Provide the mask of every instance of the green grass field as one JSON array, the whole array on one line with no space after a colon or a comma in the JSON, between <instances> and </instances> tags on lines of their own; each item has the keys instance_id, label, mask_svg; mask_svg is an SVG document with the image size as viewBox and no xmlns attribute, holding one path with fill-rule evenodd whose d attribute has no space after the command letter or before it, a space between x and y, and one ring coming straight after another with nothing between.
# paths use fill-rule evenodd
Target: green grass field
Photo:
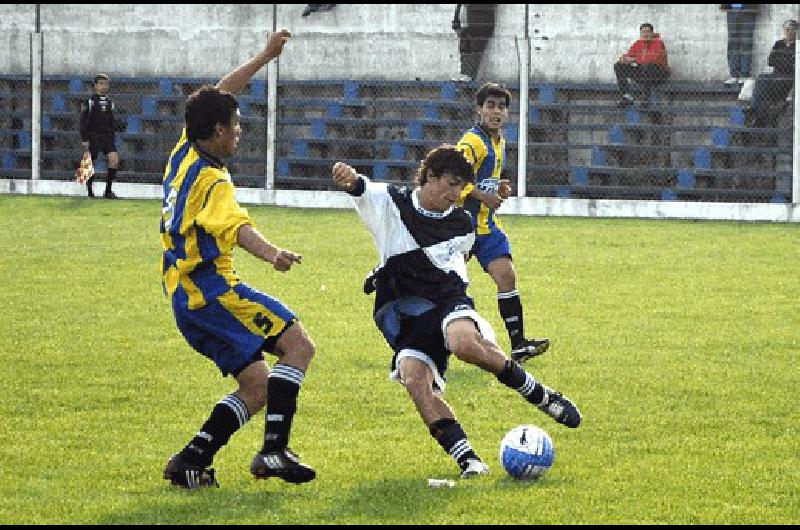
<instances>
[{"instance_id":1,"label":"green grass field","mask_svg":"<svg viewBox=\"0 0 800 530\"><path fill-rule=\"evenodd\" d=\"M401 386L386 380L391 353L371 321L372 298L361 294L361 279L376 260L371 239L353 212L249 207L261 231L273 242L304 254L304 263L285 275L239 250L236 269L247 283L282 299L297 311L316 343L318 353L305 380L291 446L319 471L317 480L304 486L252 479L247 468L263 436L263 413L233 438L215 462L222 489L188 492L172 488L160 477L165 460L194 434L218 399L236 386L182 340L160 286L159 202L0 196L2 290L0 296L2 395L0 399L0 523L201 523L324 524L773 523L800 523L798 359L800 348L800 227L796 225L507 217L529 330L552 339L551 351L526 366L537 378L571 396L581 409L584 423L575 431L556 424L487 374L453 359L446 396L492 474L448 489L429 489L426 478L455 478L457 468L428 434ZM549 431L556 446L556 464L539 483L521 483L508 478L497 460L499 441L508 429L529 422ZM471 262L472 296L508 348L490 279Z\"/></svg>"}]
</instances>

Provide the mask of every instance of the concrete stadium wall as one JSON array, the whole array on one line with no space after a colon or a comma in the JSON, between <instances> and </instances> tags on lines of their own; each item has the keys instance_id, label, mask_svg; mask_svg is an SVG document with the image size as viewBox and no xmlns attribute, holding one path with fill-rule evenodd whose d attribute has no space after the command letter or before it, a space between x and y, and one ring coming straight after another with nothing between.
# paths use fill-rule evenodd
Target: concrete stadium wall
<instances>
[{"instance_id":1,"label":"concrete stadium wall","mask_svg":"<svg viewBox=\"0 0 800 530\"><path fill-rule=\"evenodd\" d=\"M41 25L44 36L44 74L67 74L104 71L112 75L218 76L246 59L262 45L264 34L272 28L274 6L278 26L290 28L296 36L281 62L281 75L294 79L340 78L448 79L458 72L458 40L450 26L455 4L372 5L342 4L329 11L301 17L302 5L110 5L41 5ZM546 35L550 40L533 42L542 49L532 53L532 78L550 80L613 80L612 62L638 37L638 25L646 20L654 24L666 43L675 80L719 80L727 78L725 14L714 4L642 4L592 5L530 4L531 35ZM517 71L516 37L524 35L524 4L498 7L495 38L490 42L480 77L513 80ZM0 73L27 73L29 69L29 35L35 24L34 4L7 4L0 7L0 47L9 52L0 54ZM798 4L763 4L755 33L754 74L765 71L768 51L781 34L781 22L788 18L798 18Z\"/></svg>"}]
</instances>

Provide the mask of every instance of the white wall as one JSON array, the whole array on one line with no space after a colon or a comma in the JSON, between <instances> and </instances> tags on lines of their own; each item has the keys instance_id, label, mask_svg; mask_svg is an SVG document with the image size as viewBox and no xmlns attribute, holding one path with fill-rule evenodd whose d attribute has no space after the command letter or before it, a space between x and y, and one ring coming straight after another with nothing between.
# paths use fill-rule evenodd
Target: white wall
<instances>
[{"instance_id":1,"label":"white wall","mask_svg":"<svg viewBox=\"0 0 800 530\"><path fill-rule=\"evenodd\" d=\"M158 75L191 76L218 76L247 58L261 46L265 33L272 28L274 5L112 5L46 4L41 6L41 23L44 34L45 75L102 71L121 76ZM291 79L336 78L447 79L458 72L458 40L450 26L455 4L362 5L341 3L332 10L301 18L302 4L276 5L278 25L290 28L296 34L282 61L281 74ZM531 26L550 38L533 55L532 73L535 79L613 80L612 62L636 39L640 22L650 21L662 35L668 49L674 79L719 80L727 78L725 14L714 4L648 4L588 5L530 4ZM28 73L29 33L34 29L34 4L7 4L0 7L0 73ZM517 76L516 38L524 33L524 4L499 6L495 38L491 41L482 70L483 77L510 80ZM798 4L764 4L757 23L753 74L765 71L768 51L781 34L781 22L787 18L798 18Z\"/></svg>"}]
</instances>

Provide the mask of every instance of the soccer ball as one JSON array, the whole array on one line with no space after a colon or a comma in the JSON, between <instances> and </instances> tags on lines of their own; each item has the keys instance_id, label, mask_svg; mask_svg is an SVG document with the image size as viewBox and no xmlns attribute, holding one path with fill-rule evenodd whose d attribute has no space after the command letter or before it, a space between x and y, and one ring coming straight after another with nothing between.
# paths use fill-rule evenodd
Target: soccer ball
<instances>
[{"instance_id":1,"label":"soccer ball","mask_svg":"<svg viewBox=\"0 0 800 530\"><path fill-rule=\"evenodd\" d=\"M514 428L507 433L501 442L500 449L500 462L511 477L522 480L534 480L544 475L554 462L555 454L553 443L549 435L539 427L530 425L523 425Z\"/></svg>"}]
</instances>

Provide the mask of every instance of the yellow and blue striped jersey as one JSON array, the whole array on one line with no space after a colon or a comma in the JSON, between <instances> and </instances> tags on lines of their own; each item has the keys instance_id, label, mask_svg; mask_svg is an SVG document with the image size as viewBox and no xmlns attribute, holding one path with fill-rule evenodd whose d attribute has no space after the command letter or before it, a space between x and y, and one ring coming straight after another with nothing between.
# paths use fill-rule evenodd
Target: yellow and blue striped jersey
<instances>
[{"instance_id":1,"label":"yellow and blue striped jersey","mask_svg":"<svg viewBox=\"0 0 800 530\"><path fill-rule=\"evenodd\" d=\"M505 158L505 140L502 136L496 141L479 125L475 125L464 134L457 144L457 148L473 166L475 184L470 184L465 187L458 204L471 212L476 226L478 235L485 235L491 232L492 227L502 228L501 222L487 206L477 199L468 197L475 187L488 192L497 192Z\"/></svg>"},{"instance_id":2,"label":"yellow and blue striped jersey","mask_svg":"<svg viewBox=\"0 0 800 530\"><path fill-rule=\"evenodd\" d=\"M163 182L164 199L160 226L161 238L164 251L162 257L162 278L165 291L171 297L180 284L188 295L189 310L205 306L208 300L221 296L240 281L233 269L232 252L238 241L238 229L245 224L253 224L246 209L242 208L235 199L235 189L228 171L218 159L204 152L187 140L185 129L167 162Z\"/></svg>"}]
</instances>

